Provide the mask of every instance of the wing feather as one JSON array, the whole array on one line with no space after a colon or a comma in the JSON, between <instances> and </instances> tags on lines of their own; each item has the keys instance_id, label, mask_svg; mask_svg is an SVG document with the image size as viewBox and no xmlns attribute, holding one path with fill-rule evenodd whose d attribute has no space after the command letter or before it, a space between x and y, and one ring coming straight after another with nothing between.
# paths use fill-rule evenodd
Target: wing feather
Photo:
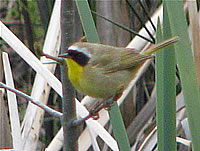
<instances>
[{"instance_id":1,"label":"wing feather","mask_svg":"<svg viewBox=\"0 0 200 151\"><path fill-rule=\"evenodd\" d=\"M126 49L128 50L123 51L120 53L120 57L118 58L114 58L114 59L111 63L106 65L104 69L105 69L105 73L110 73L115 72L120 70L124 70L133 68L138 65L142 63L148 59L152 58L153 56L146 55L142 54L139 53L134 50Z\"/></svg>"},{"instance_id":2,"label":"wing feather","mask_svg":"<svg viewBox=\"0 0 200 151\"><path fill-rule=\"evenodd\" d=\"M100 55L93 55L97 57L95 57L92 59L91 59L89 64L94 68L101 68L103 73L106 74L116 72L121 70L125 70L133 68L138 65L142 63L146 60L151 58L154 56L152 56L141 54L133 49L125 49L125 51L123 47L123 49L119 49L117 50L118 52L113 51L112 53L105 53Z\"/></svg>"}]
</instances>

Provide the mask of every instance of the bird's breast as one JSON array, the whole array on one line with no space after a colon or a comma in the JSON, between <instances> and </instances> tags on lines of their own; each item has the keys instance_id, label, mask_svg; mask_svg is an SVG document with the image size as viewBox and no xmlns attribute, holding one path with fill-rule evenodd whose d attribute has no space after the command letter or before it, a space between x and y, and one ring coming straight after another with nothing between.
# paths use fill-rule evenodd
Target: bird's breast
<instances>
[{"instance_id":1,"label":"bird's breast","mask_svg":"<svg viewBox=\"0 0 200 151\"><path fill-rule=\"evenodd\" d=\"M68 75L69 79L75 88L79 90L81 89L80 84L80 80L82 77L83 71L83 67L81 66L73 60L71 59L67 59L66 62L67 60L68 70Z\"/></svg>"}]
</instances>

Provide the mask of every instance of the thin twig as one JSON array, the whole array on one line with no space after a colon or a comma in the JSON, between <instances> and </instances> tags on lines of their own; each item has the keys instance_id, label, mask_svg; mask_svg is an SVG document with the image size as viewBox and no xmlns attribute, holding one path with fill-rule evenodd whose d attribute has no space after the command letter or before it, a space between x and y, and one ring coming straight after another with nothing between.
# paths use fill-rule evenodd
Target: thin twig
<instances>
[{"instance_id":1,"label":"thin twig","mask_svg":"<svg viewBox=\"0 0 200 151\"><path fill-rule=\"evenodd\" d=\"M80 125L93 116L90 115L89 113L89 115L83 118L75 120L72 121L70 125L73 127L76 127Z\"/></svg>"},{"instance_id":2,"label":"thin twig","mask_svg":"<svg viewBox=\"0 0 200 151\"><path fill-rule=\"evenodd\" d=\"M32 98L26 94L18 90L12 88L8 86L1 82L0 83L0 88L4 88L24 98L30 101L32 101L30 102L37 106L49 113L51 115L55 117L57 117L61 118L63 114L61 112L54 110L51 108L43 104L39 101Z\"/></svg>"},{"instance_id":3,"label":"thin twig","mask_svg":"<svg viewBox=\"0 0 200 151\"><path fill-rule=\"evenodd\" d=\"M143 21L134 8L129 1L130 0L126 0L127 3L138 19L141 24L145 29L148 34L151 38L153 42L154 43L155 43L155 39L146 26Z\"/></svg>"},{"instance_id":4,"label":"thin twig","mask_svg":"<svg viewBox=\"0 0 200 151\"><path fill-rule=\"evenodd\" d=\"M146 15L152 26L154 30L155 32L156 30L156 28L151 19L149 16L149 15L144 6L140 0L138 0L139 3L143 10L145 15Z\"/></svg>"},{"instance_id":5,"label":"thin twig","mask_svg":"<svg viewBox=\"0 0 200 151\"><path fill-rule=\"evenodd\" d=\"M117 26L120 28L121 28L139 37L143 38L143 39L148 41L152 43L155 43L153 41L139 34L135 31L124 26L109 19L103 16L92 10L91 12L94 14L95 14L99 17Z\"/></svg>"},{"instance_id":6,"label":"thin twig","mask_svg":"<svg viewBox=\"0 0 200 151\"><path fill-rule=\"evenodd\" d=\"M62 58L52 56L48 54L42 53L41 56L45 56L46 58L51 59L59 63L63 64L64 63L64 59Z\"/></svg>"},{"instance_id":7,"label":"thin twig","mask_svg":"<svg viewBox=\"0 0 200 151\"><path fill-rule=\"evenodd\" d=\"M0 88L4 88L28 100L35 105L39 107L54 117L62 118L63 114L62 113L51 108L44 104L43 104L39 101L32 98L26 94L16 89L14 89L1 82L0 83ZM97 111L97 115L90 114L87 116L83 118L76 120L74 120L70 123L73 125L70 126L74 127L77 126L81 124L87 120L92 117L94 120L96 116L98 120L98 113Z\"/></svg>"}]
</instances>

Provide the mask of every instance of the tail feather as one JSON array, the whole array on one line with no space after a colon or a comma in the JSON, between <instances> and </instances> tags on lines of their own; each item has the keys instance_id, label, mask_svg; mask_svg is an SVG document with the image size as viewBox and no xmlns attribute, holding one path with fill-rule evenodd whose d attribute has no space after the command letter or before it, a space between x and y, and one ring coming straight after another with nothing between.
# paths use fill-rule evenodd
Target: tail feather
<instances>
[{"instance_id":1,"label":"tail feather","mask_svg":"<svg viewBox=\"0 0 200 151\"><path fill-rule=\"evenodd\" d=\"M158 43L159 44L156 44L150 48L146 50L141 52L141 54L147 55L151 55L156 52L162 48L166 47L167 46L177 42L178 40L179 42L179 37L177 36L175 37L170 38Z\"/></svg>"}]
</instances>

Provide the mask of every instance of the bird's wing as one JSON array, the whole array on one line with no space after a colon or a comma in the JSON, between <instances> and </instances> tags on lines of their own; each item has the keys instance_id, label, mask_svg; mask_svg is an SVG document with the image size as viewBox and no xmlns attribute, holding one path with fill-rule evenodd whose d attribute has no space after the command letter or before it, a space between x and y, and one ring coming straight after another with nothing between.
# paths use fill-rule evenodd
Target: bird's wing
<instances>
[{"instance_id":1,"label":"bird's wing","mask_svg":"<svg viewBox=\"0 0 200 151\"><path fill-rule=\"evenodd\" d=\"M119 56L118 57L114 57L112 58L113 60L108 63L108 64L104 66L105 73L110 73L122 70L125 70L133 68L138 65L142 63L146 60L151 58L154 56L152 56L141 54L132 49L130 50L131 49L127 49L122 51L121 51Z\"/></svg>"}]
</instances>

